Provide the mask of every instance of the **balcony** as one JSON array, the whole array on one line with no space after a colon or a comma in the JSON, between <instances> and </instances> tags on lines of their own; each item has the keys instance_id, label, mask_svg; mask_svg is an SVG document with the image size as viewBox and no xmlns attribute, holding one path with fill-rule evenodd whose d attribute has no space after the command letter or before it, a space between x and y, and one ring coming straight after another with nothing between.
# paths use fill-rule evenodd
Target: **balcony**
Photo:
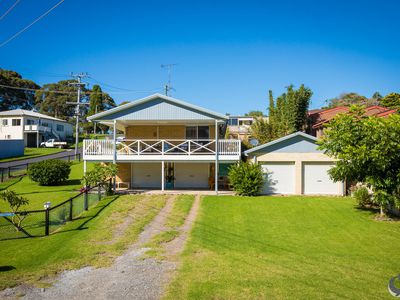
<instances>
[{"instance_id":1,"label":"balcony","mask_svg":"<svg viewBox=\"0 0 400 300\"><path fill-rule=\"evenodd\" d=\"M34 132L49 132L52 130L48 127L42 126L35 124L31 125L25 125L24 128L25 131Z\"/></svg>"},{"instance_id":2,"label":"balcony","mask_svg":"<svg viewBox=\"0 0 400 300\"><path fill-rule=\"evenodd\" d=\"M218 160L223 161L236 161L240 160L241 152L241 145L239 140L188 140L184 139L152 140L148 139L136 140L131 140L125 139L121 141L117 141L115 146L116 152L116 160L120 162L127 161L216 161L216 145L218 145ZM83 156L84 160L101 161L113 161L114 155L114 144L112 140L84 140L83 149Z\"/></svg>"}]
</instances>

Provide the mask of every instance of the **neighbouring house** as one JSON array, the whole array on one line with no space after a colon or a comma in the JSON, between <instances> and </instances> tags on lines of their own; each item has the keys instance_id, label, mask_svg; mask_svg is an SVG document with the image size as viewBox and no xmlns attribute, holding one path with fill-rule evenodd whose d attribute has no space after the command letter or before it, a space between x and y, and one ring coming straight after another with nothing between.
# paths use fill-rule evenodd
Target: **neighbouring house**
<instances>
[{"instance_id":1,"label":"neighbouring house","mask_svg":"<svg viewBox=\"0 0 400 300\"><path fill-rule=\"evenodd\" d=\"M113 162L118 164L117 186L122 186L134 189L213 189L217 192L219 187L226 185L226 179L220 175L219 169L226 170L226 164L234 163L240 160L241 154L241 144L239 139L223 139L225 132L227 116L177 99L159 94L155 94L139 100L99 113L88 118L91 122L96 122L113 127L113 140L84 140L83 149L84 169L87 161L106 162ZM117 132L123 132L123 138L117 138Z\"/></svg>"},{"instance_id":2,"label":"neighbouring house","mask_svg":"<svg viewBox=\"0 0 400 300\"><path fill-rule=\"evenodd\" d=\"M24 139L24 147L39 147L40 143L49 139L65 140L70 137L72 137L72 125L63 120L42 114L37 112L20 109L13 110L5 111L0 112L0 140Z\"/></svg>"},{"instance_id":3,"label":"neighbouring house","mask_svg":"<svg viewBox=\"0 0 400 300\"><path fill-rule=\"evenodd\" d=\"M276 194L333 195L344 195L345 191L345 184L342 182L335 182L330 179L328 171L334 164L335 160L324 154L317 146L315 137L301 132L297 132L259 146L253 148L244 152L247 157L255 163L261 164L266 180L261 194Z\"/></svg>"},{"instance_id":4,"label":"neighbouring house","mask_svg":"<svg viewBox=\"0 0 400 300\"><path fill-rule=\"evenodd\" d=\"M346 113L350 110L348 106L341 106L333 108L327 109L322 109L310 110L308 113L308 118L309 122L308 124L307 133L320 138L323 134L324 125L325 125L332 119L336 116L341 113ZM365 115L368 116L386 117L397 112L397 109L391 109L381 106L376 105L365 108Z\"/></svg>"},{"instance_id":5,"label":"neighbouring house","mask_svg":"<svg viewBox=\"0 0 400 300\"><path fill-rule=\"evenodd\" d=\"M252 134L251 127L254 122L255 122L255 118L251 116L229 116L229 118L227 122L227 132L228 138L237 139L249 142L254 145L258 143L258 141L257 141L252 138ZM266 118L268 117L264 117L262 118Z\"/></svg>"}]
</instances>

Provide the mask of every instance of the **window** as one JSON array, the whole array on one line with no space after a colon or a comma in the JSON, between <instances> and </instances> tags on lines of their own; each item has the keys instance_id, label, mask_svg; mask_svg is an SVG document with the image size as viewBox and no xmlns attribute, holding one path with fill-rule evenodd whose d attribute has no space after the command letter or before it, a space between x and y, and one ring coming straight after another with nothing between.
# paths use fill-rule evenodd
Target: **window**
<instances>
[{"instance_id":1,"label":"window","mask_svg":"<svg viewBox=\"0 0 400 300\"><path fill-rule=\"evenodd\" d=\"M21 119L12 119L12 126L20 126L21 124Z\"/></svg>"},{"instance_id":2,"label":"window","mask_svg":"<svg viewBox=\"0 0 400 300\"><path fill-rule=\"evenodd\" d=\"M56 126L56 130L59 131L64 131L64 125L57 124Z\"/></svg>"},{"instance_id":3,"label":"window","mask_svg":"<svg viewBox=\"0 0 400 300\"><path fill-rule=\"evenodd\" d=\"M42 122L42 126L47 127L49 127L49 124L46 122Z\"/></svg>"},{"instance_id":4,"label":"window","mask_svg":"<svg viewBox=\"0 0 400 300\"><path fill-rule=\"evenodd\" d=\"M209 126L187 126L186 129L186 139L198 139L202 140L209 139Z\"/></svg>"},{"instance_id":5,"label":"window","mask_svg":"<svg viewBox=\"0 0 400 300\"><path fill-rule=\"evenodd\" d=\"M2 122L3 127L4 126L8 126L8 119L3 119Z\"/></svg>"},{"instance_id":6,"label":"window","mask_svg":"<svg viewBox=\"0 0 400 300\"><path fill-rule=\"evenodd\" d=\"M228 124L232 126L237 126L238 124L238 119L236 118L231 118L233 119L229 119Z\"/></svg>"},{"instance_id":7,"label":"window","mask_svg":"<svg viewBox=\"0 0 400 300\"><path fill-rule=\"evenodd\" d=\"M11 139L11 135L6 135L6 139Z\"/></svg>"},{"instance_id":8,"label":"window","mask_svg":"<svg viewBox=\"0 0 400 300\"><path fill-rule=\"evenodd\" d=\"M35 124L34 120L31 119L27 119L27 125L34 125Z\"/></svg>"}]
</instances>

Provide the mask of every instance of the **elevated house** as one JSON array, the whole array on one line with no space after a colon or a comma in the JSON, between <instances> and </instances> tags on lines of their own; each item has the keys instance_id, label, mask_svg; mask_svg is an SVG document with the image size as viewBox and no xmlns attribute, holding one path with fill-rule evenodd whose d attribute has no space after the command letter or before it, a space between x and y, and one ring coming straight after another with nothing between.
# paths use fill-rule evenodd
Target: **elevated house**
<instances>
[{"instance_id":1,"label":"elevated house","mask_svg":"<svg viewBox=\"0 0 400 300\"><path fill-rule=\"evenodd\" d=\"M132 189L212 189L217 192L223 181L219 173L219 168L225 164L236 162L240 160L241 152L240 140L236 139L223 140L224 131L228 117L224 115L174 98L159 94L155 94L100 113L87 118L91 121L107 125L113 127L113 140L84 140L83 149L83 156L85 167L87 161L106 162L113 162L119 165L119 169L116 181L118 186L122 185ZM123 132L123 138L117 137L118 132Z\"/></svg>"},{"instance_id":2,"label":"elevated house","mask_svg":"<svg viewBox=\"0 0 400 300\"><path fill-rule=\"evenodd\" d=\"M62 140L72 137L72 125L66 121L33 111L18 109L5 111L0 112L0 140L24 140L25 147L39 147L40 143L51 138Z\"/></svg>"}]
</instances>

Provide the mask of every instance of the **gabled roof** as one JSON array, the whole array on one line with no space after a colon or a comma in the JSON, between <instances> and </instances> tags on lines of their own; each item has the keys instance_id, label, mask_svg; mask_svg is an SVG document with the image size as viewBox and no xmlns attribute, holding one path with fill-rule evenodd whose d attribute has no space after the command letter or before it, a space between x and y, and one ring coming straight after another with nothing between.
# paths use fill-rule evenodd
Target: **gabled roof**
<instances>
[{"instance_id":1,"label":"gabled roof","mask_svg":"<svg viewBox=\"0 0 400 300\"><path fill-rule=\"evenodd\" d=\"M22 109L17 109L13 110L5 111L0 112L0 117L5 116L29 116L43 119L47 119L62 122L67 122L64 120L60 119L43 114L33 111L26 110Z\"/></svg>"},{"instance_id":2,"label":"gabled roof","mask_svg":"<svg viewBox=\"0 0 400 300\"><path fill-rule=\"evenodd\" d=\"M131 115L133 110L136 118L139 111L149 110L139 116L143 119L147 117L151 118L156 117L155 114L159 114L159 117L165 116L166 119L170 119L175 114L179 114L181 118L185 118L185 112L187 112L187 117L194 118L197 116L201 115L211 119L224 120L228 119L228 116L194 105L184 101L157 93L147 97L134 101L88 117L88 120L95 121L101 120L124 119L126 120L130 118L130 113ZM151 102L155 102L156 105L160 105L157 110L150 110L151 106ZM134 121L136 119L131 116Z\"/></svg>"},{"instance_id":3,"label":"gabled roof","mask_svg":"<svg viewBox=\"0 0 400 300\"><path fill-rule=\"evenodd\" d=\"M314 142L318 139L315 137L310 135L303 132L296 132L292 134L290 134L288 135L270 142L266 143L250 149L244 152L245 155L248 156L248 154L252 153L257 152L271 146L296 137L303 137L303 138L311 140L313 142Z\"/></svg>"}]
</instances>

